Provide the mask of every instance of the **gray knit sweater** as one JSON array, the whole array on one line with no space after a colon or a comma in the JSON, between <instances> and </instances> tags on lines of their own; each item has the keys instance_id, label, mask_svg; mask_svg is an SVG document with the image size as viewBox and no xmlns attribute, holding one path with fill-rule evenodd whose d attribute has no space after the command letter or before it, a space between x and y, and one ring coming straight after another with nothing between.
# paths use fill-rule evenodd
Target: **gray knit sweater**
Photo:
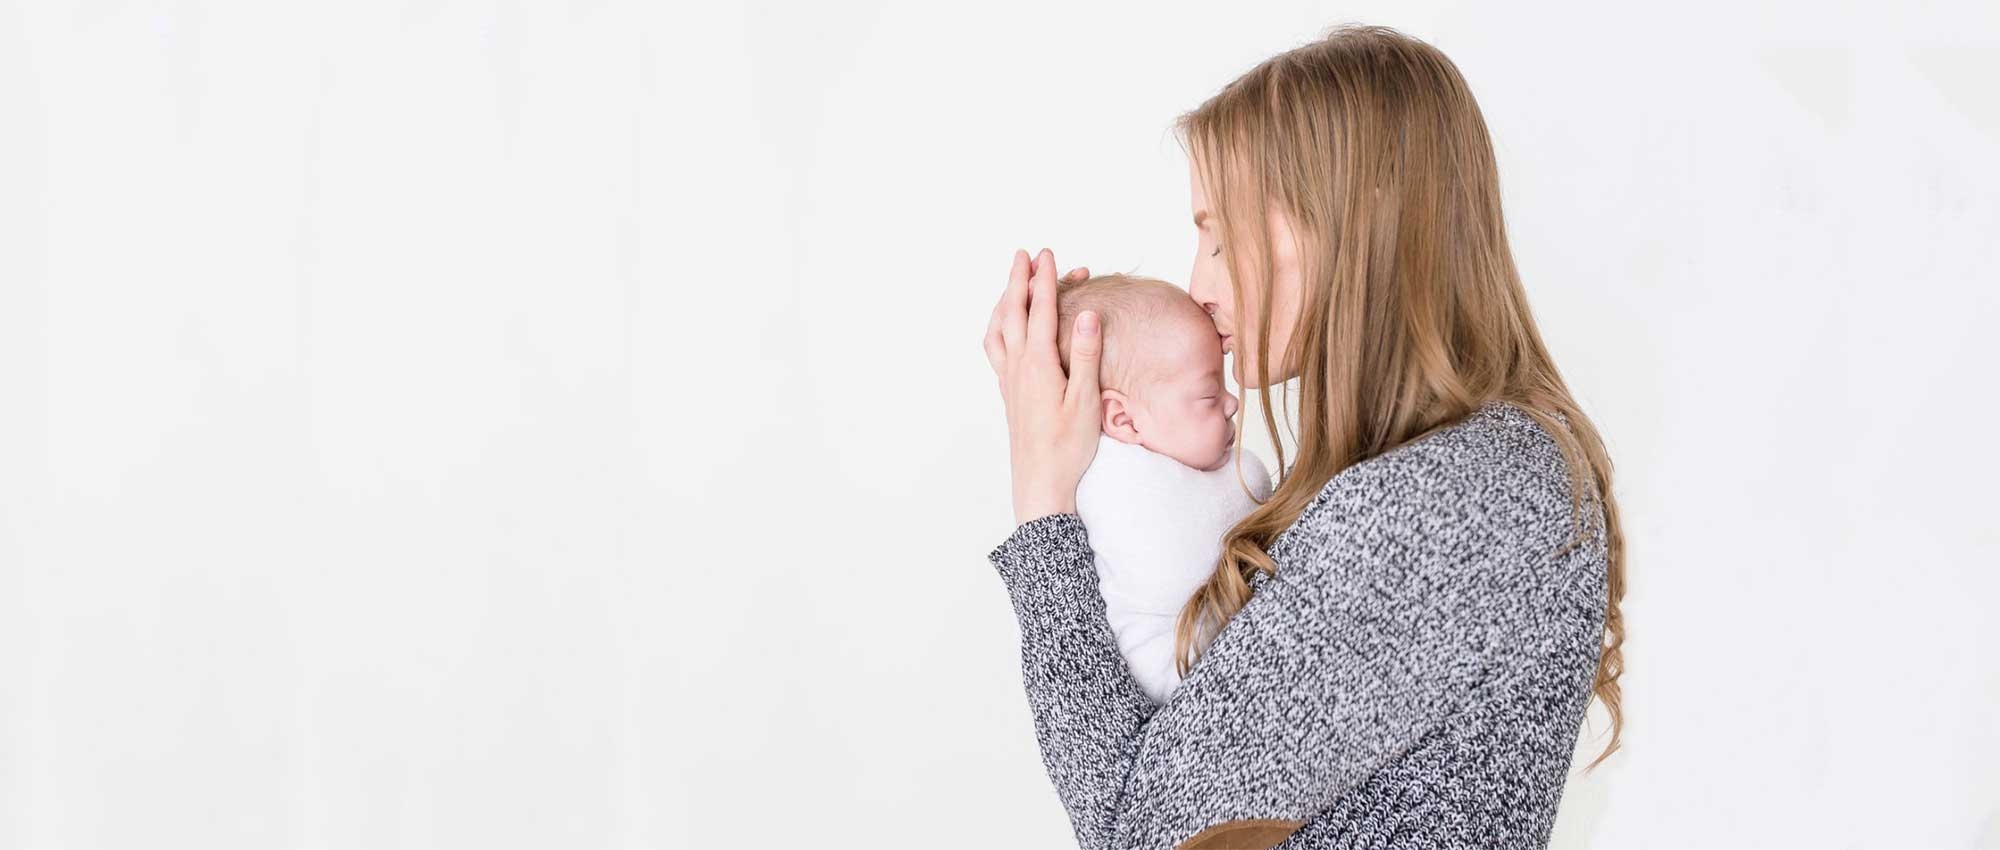
<instances>
[{"instance_id":1,"label":"gray knit sweater","mask_svg":"<svg viewBox=\"0 0 2000 850\"><path fill-rule=\"evenodd\" d=\"M1591 690L1604 625L1607 559L1600 504L1587 492L1581 516L1573 516L1567 467L1553 438L1511 402L1489 401L1467 418L1336 474L1270 549L1277 575L1255 575L1251 601L1224 627L1165 706L1150 701L1127 671L1106 618L1084 527L1074 513L1026 521L989 554L1017 613L1026 694L1044 763L1083 850L1169 850L1173 848L1543 848L1547 843Z\"/></svg>"}]
</instances>

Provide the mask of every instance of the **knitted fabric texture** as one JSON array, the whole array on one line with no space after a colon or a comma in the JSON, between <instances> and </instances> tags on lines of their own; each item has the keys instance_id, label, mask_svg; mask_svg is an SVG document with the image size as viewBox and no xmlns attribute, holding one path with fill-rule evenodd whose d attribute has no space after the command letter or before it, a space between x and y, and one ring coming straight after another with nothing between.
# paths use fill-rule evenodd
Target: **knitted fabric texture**
<instances>
[{"instance_id":1,"label":"knitted fabric texture","mask_svg":"<svg viewBox=\"0 0 2000 850\"><path fill-rule=\"evenodd\" d=\"M1082 850L1183 850L1261 833L1250 845L1290 850L1333 848L1543 848L1547 844L1591 692L1603 632L1608 564L1601 505L1590 491L1574 516L1568 468L1553 437L1517 406L1490 400L1465 419L1344 470L1332 478L1269 549L1278 571L1253 577L1253 598L1225 626L1164 706L1149 700L1129 673L1107 620L1084 527L1075 514L1056 514L1025 522L989 554L1017 614L1025 693L1044 764Z\"/></svg>"}]
</instances>

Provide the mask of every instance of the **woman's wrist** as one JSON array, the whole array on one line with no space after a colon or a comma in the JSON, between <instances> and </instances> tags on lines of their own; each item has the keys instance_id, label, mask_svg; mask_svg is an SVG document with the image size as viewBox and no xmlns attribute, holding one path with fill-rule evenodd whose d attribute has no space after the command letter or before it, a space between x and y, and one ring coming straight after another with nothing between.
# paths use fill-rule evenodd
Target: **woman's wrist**
<instances>
[{"instance_id":1,"label":"woman's wrist","mask_svg":"<svg viewBox=\"0 0 2000 850\"><path fill-rule=\"evenodd\" d=\"M1017 493L1014 502L1014 512L1017 526L1039 518L1057 514L1072 514L1076 512L1074 488L1068 490L1067 495L1059 496L1052 493Z\"/></svg>"}]
</instances>

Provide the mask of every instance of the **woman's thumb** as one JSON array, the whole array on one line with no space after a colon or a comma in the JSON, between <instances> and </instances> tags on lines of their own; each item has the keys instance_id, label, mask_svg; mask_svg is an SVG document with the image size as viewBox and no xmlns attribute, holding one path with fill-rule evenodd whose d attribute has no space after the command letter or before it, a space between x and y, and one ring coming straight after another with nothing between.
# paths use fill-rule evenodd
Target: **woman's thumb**
<instances>
[{"instance_id":1,"label":"woman's thumb","mask_svg":"<svg viewBox=\"0 0 2000 850\"><path fill-rule=\"evenodd\" d=\"M1099 316L1093 311L1083 311L1075 320L1071 341L1071 360L1066 395L1069 401L1074 402L1080 397L1094 401L1099 393L1098 379L1102 348L1102 336Z\"/></svg>"}]
</instances>

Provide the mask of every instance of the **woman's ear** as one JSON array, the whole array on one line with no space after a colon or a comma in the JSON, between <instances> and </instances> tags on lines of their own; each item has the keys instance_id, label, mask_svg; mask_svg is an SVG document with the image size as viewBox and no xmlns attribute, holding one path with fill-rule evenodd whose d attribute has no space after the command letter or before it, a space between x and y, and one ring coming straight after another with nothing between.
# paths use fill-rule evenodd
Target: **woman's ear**
<instances>
[{"instance_id":1,"label":"woman's ear","mask_svg":"<svg viewBox=\"0 0 2000 850\"><path fill-rule=\"evenodd\" d=\"M1102 419L1102 432L1123 443L1134 445L1140 444L1139 434L1130 410L1127 397L1120 391L1113 389L1105 389L1101 391Z\"/></svg>"}]
</instances>

